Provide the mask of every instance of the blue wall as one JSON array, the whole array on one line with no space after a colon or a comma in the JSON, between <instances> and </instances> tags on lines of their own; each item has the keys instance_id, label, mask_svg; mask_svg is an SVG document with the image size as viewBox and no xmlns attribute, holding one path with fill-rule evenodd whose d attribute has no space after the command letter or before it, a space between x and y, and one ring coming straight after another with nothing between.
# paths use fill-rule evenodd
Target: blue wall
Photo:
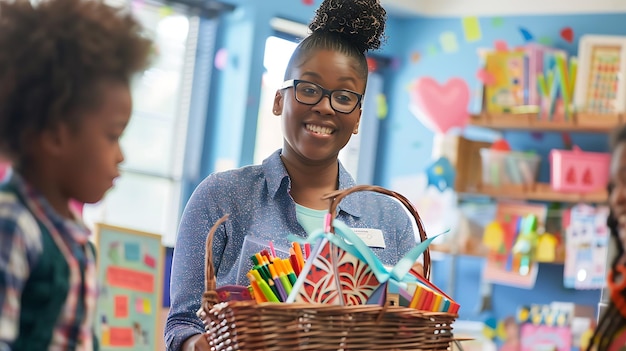
<instances>
[{"instance_id":1,"label":"blue wall","mask_svg":"<svg viewBox=\"0 0 626 351\"><path fill-rule=\"evenodd\" d=\"M385 143L380 145L381 161L378 167L381 171L376 181L383 186L390 186L395 177L406 176L422 172L430 162L433 135L408 109L409 101L408 86L418 78L428 76L442 83L453 77L463 78L472 90L473 101L469 105L470 112L478 113L476 97L480 83L476 77L479 66L479 60L477 52L478 48L492 48L495 40L503 40L511 47L519 46L526 42L519 28L524 28L533 36L535 41L547 43L552 46L565 50L572 55L576 55L579 37L584 34L605 34L622 35L626 34L626 14L600 15L536 16L491 18L479 18L482 38L474 42L466 42L461 18L421 18L397 20L390 23L390 42L393 42L393 53L402 63L399 67L389 78L389 117L384 121ZM559 135L549 135L529 137L527 133L512 133L510 137L512 146L522 148L530 146L545 154L550 148L563 146ZM584 149L598 151L606 149L605 136L594 136L574 135L572 140ZM440 34L452 31L457 37L458 50L454 52L444 52L439 42ZM569 43L561 37L560 32L564 27L571 27L574 33L573 42ZM542 179L547 179L547 164L545 161L541 173ZM411 60L415 54L419 54L419 61ZM541 141L544 145L537 145L537 141Z\"/></svg>"}]
</instances>

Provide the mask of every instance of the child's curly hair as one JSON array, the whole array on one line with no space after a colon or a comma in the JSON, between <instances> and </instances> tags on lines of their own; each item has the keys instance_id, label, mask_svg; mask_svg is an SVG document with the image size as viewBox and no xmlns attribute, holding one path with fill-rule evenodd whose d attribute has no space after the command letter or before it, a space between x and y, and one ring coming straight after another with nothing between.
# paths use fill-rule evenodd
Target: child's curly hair
<instances>
[{"instance_id":1,"label":"child's curly hair","mask_svg":"<svg viewBox=\"0 0 626 351\"><path fill-rule=\"evenodd\" d=\"M28 137L64 121L75 128L80 121L76 110L82 108L92 108L99 103L97 84L104 80L110 80L129 83L132 75L146 67L153 43L144 36L142 27L127 10L111 7L98 0L43 0L34 5L28 0L0 0L0 152L13 161L21 160Z\"/></svg>"},{"instance_id":2,"label":"child's curly hair","mask_svg":"<svg viewBox=\"0 0 626 351\"><path fill-rule=\"evenodd\" d=\"M303 40L295 50L288 64L285 75L285 79L289 79L294 66L300 64L312 52L322 49L338 51L357 60L359 72L363 78L367 80L368 68L365 53L369 50L379 49L384 38L384 30L387 17L385 9L381 6L379 0L324 0L316 12L315 17L309 25L312 34Z\"/></svg>"}]
</instances>

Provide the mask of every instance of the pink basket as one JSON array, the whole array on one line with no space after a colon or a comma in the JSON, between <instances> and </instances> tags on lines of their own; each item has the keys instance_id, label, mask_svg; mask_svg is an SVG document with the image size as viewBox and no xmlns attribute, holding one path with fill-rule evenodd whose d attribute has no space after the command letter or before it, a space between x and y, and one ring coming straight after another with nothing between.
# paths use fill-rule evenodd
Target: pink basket
<instances>
[{"instance_id":1,"label":"pink basket","mask_svg":"<svg viewBox=\"0 0 626 351\"><path fill-rule=\"evenodd\" d=\"M572 151L562 150L552 150L550 153L551 175L551 185L554 190L565 192L577 192L581 193L597 191L605 188L608 182L609 174L610 154L606 153L586 152L575 146Z\"/></svg>"}]
</instances>

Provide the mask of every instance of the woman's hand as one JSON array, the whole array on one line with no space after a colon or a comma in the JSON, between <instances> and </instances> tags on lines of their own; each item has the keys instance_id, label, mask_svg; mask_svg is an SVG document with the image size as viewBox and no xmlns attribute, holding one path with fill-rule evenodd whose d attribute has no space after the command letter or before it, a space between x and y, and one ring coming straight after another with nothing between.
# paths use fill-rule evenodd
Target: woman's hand
<instances>
[{"instance_id":1,"label":"woman's hand","mask_svg":"<svg viewBox=\"0 0 626 351\"><path fill-rule=\"evenodd\" d=\"M182 351L210 351L210 347L208 342L204 334L197 334L187 339L183 344Z\"/></svg>"}]
</instances>

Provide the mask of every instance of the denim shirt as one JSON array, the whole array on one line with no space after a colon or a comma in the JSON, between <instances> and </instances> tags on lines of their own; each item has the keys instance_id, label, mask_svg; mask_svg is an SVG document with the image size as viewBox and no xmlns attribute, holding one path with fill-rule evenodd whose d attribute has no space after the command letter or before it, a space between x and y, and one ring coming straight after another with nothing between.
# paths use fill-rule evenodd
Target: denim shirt
<instances>
[{"instance_id":1,"label":"denim shirt","mask_svg":"<svg viewBox=\"0 0 626 351\"><path fill-rule=\"evenodd\" d=\"M307 237L304 228L298 223L294 201L289 192L291 187L290 179L278 150L260 164L209 175L196 189L187 204L181 219L173 259L170 290L171 306L165 330L167 349L178 351L186 338L204 331L201 321L194 314L199 309L204 288L206 237L212 225L225 214L230 214L229 218L215 233L213 245L213 260L218 286L233 284L247 285L248 281L242 281L249 256L264 248L253 244L251 239L265 245L271 240L278 251L288 250L290 246L289 234ZM386 248L373 250L385 265L393 265L416 244L411 219L396 200L386 195L370 192L357 192L346 197L339 204L337 218L353 228L382 229ZM349 188L357 184L339 162L339 189Z\"/></svg>"}]
</instances>

